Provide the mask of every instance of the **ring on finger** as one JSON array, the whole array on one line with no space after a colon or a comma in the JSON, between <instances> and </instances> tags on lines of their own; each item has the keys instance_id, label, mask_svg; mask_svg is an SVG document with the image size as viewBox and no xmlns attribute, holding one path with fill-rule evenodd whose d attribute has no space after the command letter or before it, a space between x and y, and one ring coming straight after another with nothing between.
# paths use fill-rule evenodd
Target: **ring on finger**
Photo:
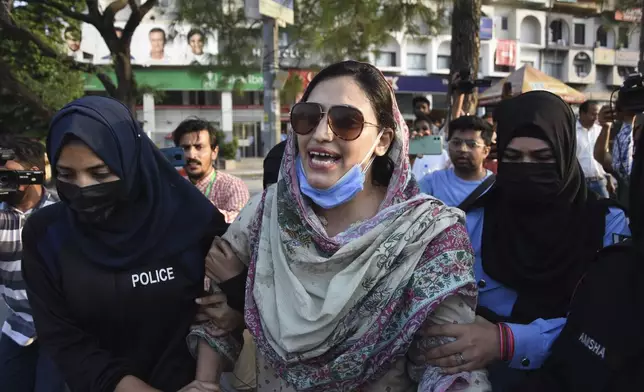
<instances>
[{"instance_id":1,"label":"ring on finger","mask_svg":"<svg viewBox=\"0 0 644 392\"><path fill-rule=\"evenodd\" d=\"M456 354L457 358L458 365L461 365L465 363L465 361L462 353L458 353Z\"/></svg>"}]
</instances>

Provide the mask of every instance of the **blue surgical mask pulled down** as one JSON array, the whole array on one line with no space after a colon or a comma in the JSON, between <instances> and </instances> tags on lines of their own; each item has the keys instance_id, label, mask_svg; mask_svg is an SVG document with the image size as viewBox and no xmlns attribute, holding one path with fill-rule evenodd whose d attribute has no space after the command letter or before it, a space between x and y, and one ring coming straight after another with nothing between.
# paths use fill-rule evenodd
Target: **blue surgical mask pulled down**
<instances>
[{"instance_id":1,"label":"blue surgical mask pulled down","mask_svg":"<svg viewBox=\"0 0 644 392\"><path fill-rule=\"evenodd\" d=\"M383 129L378 135L374 143L365 157L361 162L355 165L346 173L333 185L326 189L321 189L315 188L308 183L302 162L299 153L296 159L296 170L301 192L312 200L315 204L324 209L331 209L346 203L354 198L364 188L365 174L375 159L371 156L381 137L384 131ZM370 156L371 158L365 168L361 167Z\"/></svg>"}]
</instances>

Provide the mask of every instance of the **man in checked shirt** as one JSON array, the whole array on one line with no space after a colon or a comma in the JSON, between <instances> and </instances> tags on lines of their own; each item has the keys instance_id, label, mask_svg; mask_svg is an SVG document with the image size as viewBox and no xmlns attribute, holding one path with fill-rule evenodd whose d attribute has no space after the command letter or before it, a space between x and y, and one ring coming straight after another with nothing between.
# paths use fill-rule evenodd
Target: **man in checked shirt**
<instances>
[{"instance_id":1,"label":"man in checked shirt","mask_svg":"<svg viewBox=\"0 0 644 392\"><path fill-rule=\"evenodd\" d=\"M219 149L215 129L208 121L197 118L189 118L182 122L173 133L173 138L175 146L184 148L186 163L184 169L189 179L220 211L225 217L227 223L232 223L249 199L249 192L247 187L241 179L216 170L213 165L217 158Z\"/></svg>"}]
</instances>

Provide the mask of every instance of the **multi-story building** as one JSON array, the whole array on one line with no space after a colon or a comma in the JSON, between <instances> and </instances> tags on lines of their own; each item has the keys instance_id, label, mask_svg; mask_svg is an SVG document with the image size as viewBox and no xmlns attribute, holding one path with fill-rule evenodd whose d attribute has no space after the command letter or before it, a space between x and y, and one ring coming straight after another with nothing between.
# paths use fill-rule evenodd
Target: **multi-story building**
<instances>
[{"instance_id":1,"label":"multi-story building","mask_svg":"<svg viewBox=\"0 0 644 392\"><path fill-rule=\"evenodd\" d=\"M612 1L576 0L483 0L480 36L479 76L497 81L524 65L528 64L579 89L592 99L607 100L614 87L621 84L624 76L634 71L639 56L639 31L635 28L641 14L616 12ZM144 96L138 114L146 129L159 145L169 144L168 135L182 120L190 116L200 116L214 122L228 134L239 137L244 157L261 155L263 135L261 131L264 117L263 102L263 78L259 70L235 81L224 79L222 74L210 71L208 67L194 67L195 62L202 64L219 51L216 32L204 32L173 23L175 0L162 0L145 18L134 33L131 50L138 84L154 86L158 94ZM384 72L394 89L399 106L406 117L413 118L411 100L415 95L426 95L439 110L447 107L448 76L451 63L451 28L447 26L435 36L422 39L410 37L401 32L392 32L389 42L370 55L370 60ZM306 84L314 73L311 69L321 62L313 56L297 53L290 49L288 37L282 36L281 66L291 74L297 74ZM84 26L80 50L69 55L91 54L93 63L109 63L109 52L98 32L92 26ZM97 79L88 76L85 90L100 94L103 88ZM126 9L117 14L116 27L124 27L130 12ZM262 44L259 40L253 53L259 64L262 54ZM283 102L282 118L285 128L290 102Z\"/></svg>"}]
</instances>

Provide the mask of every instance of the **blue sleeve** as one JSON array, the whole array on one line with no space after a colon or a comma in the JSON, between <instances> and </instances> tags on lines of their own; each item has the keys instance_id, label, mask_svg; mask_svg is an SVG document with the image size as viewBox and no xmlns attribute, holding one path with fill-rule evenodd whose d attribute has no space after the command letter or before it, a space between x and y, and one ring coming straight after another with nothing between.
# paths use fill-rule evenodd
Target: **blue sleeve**
<instances>
[{"instance_id":1,"label":"blue sleeve","mask_svg":"<svg viewBox=\"0 0 644 392\"><path fill-rule=\"evenodd\" d=\"M433 195L433 185L432 187L433 182L431 178L431 173L430 173L418 181L419 187L421 192L426 194L429 195Z\"/></svg>"},{"instance_id":2,"label":"blue sleeve","mask_svg":"<svg viewBox=\"0 0 644 392\"><path fill-rule=\"evenodd\" d=\"M627 179L630 175L632 164L633 140L633 132L631 124L623 124L623 125L617 135L616 135L612 153L612 167L616 174L623 179Z\"/></svg>"},{"instance_id":3,"label":"blue sleeve","mask_svg":"<svg viewBox=\"0 0 644 392\"><path fill-rule=\"evenodd\" d=\"M551 345L558 336L566 322L565 318L547 319L538 319L527 325L508 323L507 324L511 329L514 336L514 355L510 363L510 367L520 369L530 370L539 368L543 363L549 354ZM608 246L613 244L613 234L630 235L630 230L628 225L628 221L622 209L617 208L610 208L610 211L606 218L606 226L604 240L604 246Z\"/></svg>"},{"instance_id":4,"label":"blue sleeve","mask_svg":"<svg viewBox=\"0 0 644 392\"><path fill-rule=\"evenodd\" d=\"M623 210L616 208L609 208L609 213L606 217L606 224L604 238L604 246L609 246L615 244L614 237L613 239L614 234L619 234L627 236L631 236L631 232L629 226L629 222Z\"/></svg>"},{"instance_id":5,"label":"blue sleeve","mask_svg":"<svg viewBox=\"0 0 644 392\"><path fill-rule=\"evenodd\" d=\"M540 368L545 360L548 356L554 340L558 337L566 322L566 318L556 318L554 319L538 319L527 325L521 324L506 323L510 328L514 336L514 354L509 366L513 368L525 370L531 370Z\"/></svg>"}]
</instances>

